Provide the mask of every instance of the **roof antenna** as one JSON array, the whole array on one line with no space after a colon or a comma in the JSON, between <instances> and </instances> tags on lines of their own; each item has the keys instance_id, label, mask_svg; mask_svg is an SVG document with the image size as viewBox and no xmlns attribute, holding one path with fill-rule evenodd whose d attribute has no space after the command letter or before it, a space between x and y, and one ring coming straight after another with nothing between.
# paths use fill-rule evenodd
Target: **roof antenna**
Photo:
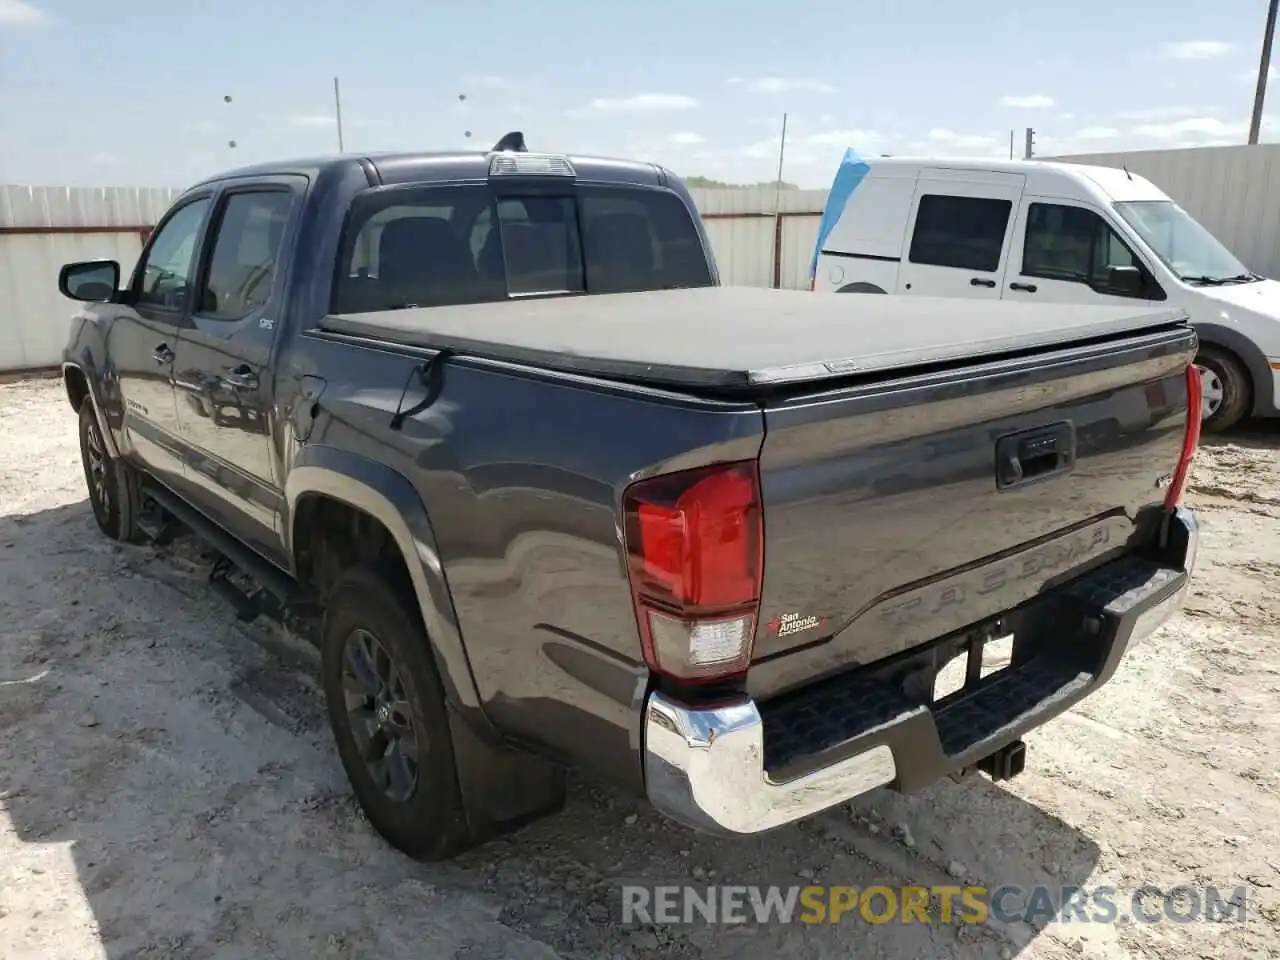
<instances>
[{"instance_id":1,"label":"roof antenna","mask_svg":"<svg viewBox=\"0 0 1280 960\"><path fill-rule=\"evenodd\" d=\"M1131 181L1133 180L1132 176L1126 165L1122 163L1122 168L1126 174L1127 178Z\"/></svg>"},{"instance_id":2,"label":"roof antenna","mask_svg":"<svg viewBox=\"0 0 1280 960\"><path fill-rule=\"evenodd\" d=\"M491 152L528 152L522 131L512 131L507 134L496 143Z\"/></svg>"}]
</instances>

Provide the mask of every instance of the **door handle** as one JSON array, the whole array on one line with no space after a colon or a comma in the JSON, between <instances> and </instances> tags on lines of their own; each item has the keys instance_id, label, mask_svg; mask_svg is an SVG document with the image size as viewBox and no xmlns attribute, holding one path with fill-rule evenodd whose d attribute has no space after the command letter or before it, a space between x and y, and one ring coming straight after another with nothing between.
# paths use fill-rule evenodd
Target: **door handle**
<instances>
[{"instance_id":1,"label":"door handle","mask_svg":"<svg viewBox=\"0 0 1280 960\"><path fill-rule=\"evenodd\" d=\"M1012 282L1010 285L1010 289L1018 291L1022 291L1030 293L1035 293L1038 287L1034 284L1025 284L1017 282Z\"/></svg>"},{"instance_id":2,"label":"door handle","mask_svg":"<svg viewBox=\"0 0 1280 960\"><path fill-rule=\"evenodd\" d=\"M152 359L159 364L167 364L172 362L175 356L174 353L167 344L162 343L155 348L152 355Z\"/></svg>"},{"instance_id":3,"label":"door handle","mask_svg":"<svg viewBox=\"0 0 1280 960\"><path fill-rule=\"evenodd\" d=\"M240 390L256 389L259 385L259 380L257 374L245 364L222 373L220 380L235 389Z\"/></svg>"},{"instance_id":4,"label":"door handle","mask_svg":"<svg viewBox=\"0 0 1280 960\"><path fill-rule=\"evenodd\" d=\"M993 288L996 286L996 282L991 279L979 278L975 277L970 279L970 286L979 286Z\"/></svg>"}]
</instances>

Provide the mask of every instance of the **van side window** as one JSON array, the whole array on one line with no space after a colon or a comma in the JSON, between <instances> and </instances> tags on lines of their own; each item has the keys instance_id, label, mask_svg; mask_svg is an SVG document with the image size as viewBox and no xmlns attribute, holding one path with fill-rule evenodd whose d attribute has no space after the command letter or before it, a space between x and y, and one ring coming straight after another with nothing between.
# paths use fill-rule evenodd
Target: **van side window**
<instances>
[{"instance_id":1,"label":"van side window","mask_svg":"<svg viewBox=\"0 0 1280 960\"><path fill-rule=\"evenodd\" d=\"M909 254L909 262L984 272L996 272L999 268L1004 239L1012 208L1011 200L927 194L921 197Z\"/></svg>"},{"instance_id":2,"label":"van side window","mask_svg":"<svg viewBox=\"0 0 1280 960\"><path fill-rule=\"evenodd\" d=\"M1126 244L1098 214L1085 208L1055 204L1033 203L1029 205L1021 271L1023 276L1087 284L1102 293L1113 293L1108 288L1108 268L1142 266ZM1119 291L1113 291L1117 295L1125 295Z\"/></svg>"}]
</instances>

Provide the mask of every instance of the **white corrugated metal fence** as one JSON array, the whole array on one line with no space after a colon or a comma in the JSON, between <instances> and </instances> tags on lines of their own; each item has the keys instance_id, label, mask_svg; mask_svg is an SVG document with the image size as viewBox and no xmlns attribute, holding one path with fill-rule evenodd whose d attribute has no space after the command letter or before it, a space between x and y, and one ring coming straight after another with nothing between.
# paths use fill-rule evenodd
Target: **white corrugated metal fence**
<instances>
[{"instance_id":1,"label":"white corrugated metal fence","mask_svg":"<svg viewBox=\"0 0 1280 960\"><path fill-rule=\"evenodd\" d=\"M59 361L74 306L56 292L57 273L64 262L102 257L118 259L126 272L131 270L141 248L143 230L154 225L178 192L168 189L0 187L0 371L28 369L54 365ZM1062 157L1057 159L1126 167L1159 185L1255 271L1280 279L1280 144ZM809 264L827 191L762 188L692 191L704 220L725 284L807 289Z\"/></svg>"},{"instance_id":2,"label":"white corrugated metal fence","mask_svg":"<svg viewBox=\"0 0 1280 960\"><path fill-rule=\"evenodd\" d=\"M101 258L118 260L125 271L131 270L141 250L142 230L156 223L178 191L149 188L40 188L0 186L0 372L38 368L59 363L74 305L57 292L57 276L64 262Z\"/></svg>"}]
</instances>

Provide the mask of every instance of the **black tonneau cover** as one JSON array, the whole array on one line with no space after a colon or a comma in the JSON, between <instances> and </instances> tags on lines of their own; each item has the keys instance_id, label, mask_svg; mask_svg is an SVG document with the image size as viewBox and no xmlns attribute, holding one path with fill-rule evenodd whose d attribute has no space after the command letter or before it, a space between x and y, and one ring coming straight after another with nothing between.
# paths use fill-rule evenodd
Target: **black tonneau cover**
<instances>
[{"instance_id":1,"label":"black tonneau cover","mask_svg":"<svg viewBox=\"0 0 1280 960\"><path fill-rule=\"evenodd\" d=\"M318 324L324 331L535 366L548 369L680 388L729 389L757 388L964 360L1136 332L1187 320L1184 311L878 295L827 295L802 291L741 287L706 288L551 298L327 316Z\"/></svg>"}]
</instances>

